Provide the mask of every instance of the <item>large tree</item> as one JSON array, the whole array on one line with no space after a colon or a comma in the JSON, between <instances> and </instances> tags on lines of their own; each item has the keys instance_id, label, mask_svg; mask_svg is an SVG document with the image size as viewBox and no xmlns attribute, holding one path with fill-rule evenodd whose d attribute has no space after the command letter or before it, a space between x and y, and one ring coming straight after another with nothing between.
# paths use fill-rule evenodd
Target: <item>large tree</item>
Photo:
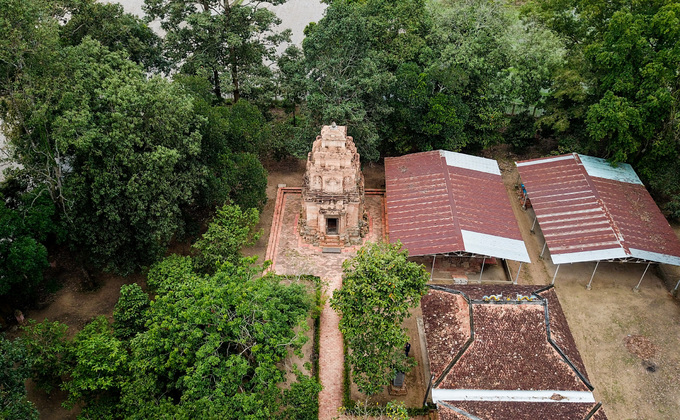
<instances>
[{"instance_id":1,"label":"large tree","mask_svg":"<svg viewBox=\"0 0 680 420\"><path fill-rule=\"evenodd\" d=\"M111 52L96 41L86 38L80 45L63 48L58 61L52 62L52 73L36 80L31 79L10 94L11 106L5 120L15 159L33 183L46 186L68 228L73 243L86 250L92 261L125 272L156 259L173 236L182 230L182 206L192 202L205 169L197 160L201 147L200 127L204 120L194 114L192 98L177 86L160 77L148 79L140 67L118 53Z\"/></svg>"},{"instance_id":2,"label":"large tree","mask_svg":"<svg viewBox=\"0 0 680 420\"><path fill-rule=\"evenodd\" d=\"M45 72L50 70L49 62L59 50L59 25L56 17L63 16L64 10L52 2L33 0L6 0L0 3L0 94L4 96L11 90L16 88L15 83L26 83L19 80L29 69Z\"/></svg>"},{"instance_id":3,"label":"large tree","mask_svg":"<svg viewBox=\"0 0 680 420\"><path fill-rule=\"evenodd\" d=\"M427 37L432 58L421 67L403 66L400 73L405 83L399 83L394 98L398 103L397 123L411 138L411 151L441 148L458 151L467 146L486 147L500 141L500 132L507 124L506 112L512 103L519 102L528 107L536 105L541 98L540 90L550 88L552 72L561 64L563 51L559 39L539 24L522 21L517 10L502 0L483 1L479 0L448 1L443 0L430 2L429 7L433 26Z\"/></svg>"},{"instance_id":4,"label":"large tree","mask_svg":"<svg viewBox=\"0 0 680 420\"><path fill-rule=\"evenodd\" d=\"M404 347L408 340L408 336L402 326L403 321L410 316L409 311L418 305L422 296L426 293L426 286L429 276L422 265L408 261L408 252L401 249L401 244L370 243L359 249L356 257L345 261L343 265L343 286L332 295L331 306L341 314L340 329L349 347L348 362L352 370L352 379L357 384L359 391L369 396L380 392L390 381L395 371L406 372L413 366L413 359L405 357Z\"/></svg>"},{"instance_id":5,"label":"large tree","mask_svg":"<svg viewBox=\"0 0 680 420\"><path fill-rule=\"evenodd\" d=\"M244 209L255 208L262 210L266 201L267 172L257 157L267 154L270 134L269 125L258 108L245 100L241 100L232 105L215 104L208 80L195 75L176 74L173 80L192 94L196 114L206 120L201 126L201 152L198 159L208 169L200 186L198 205L205 207L220 206L230 200Z\"/></svg>"},{"instance_id":6,"label":"large tree","mask_svg":"<svg viewBox=\"0 0 680 420\"><path fill-rule=\"evenodd\" d=\"M208 418L218 414L225 418L274 418L279 411L281 390L276 386L286 378L280 364L287 356L289 347L298 348L305 338L296 328L304 322L310 308L307 294L300 285L285 286L273 277L250 278L249 270L242 269L237 272L220 271L209 277L194 275L172 285L172 289L159 295L153 303L146 322L147 330L132 340L131 379L123 388L123 403L128 412L139 418L150 418L169 411L180 417Z\"/></svg>"},{"instance_id":7,"label":"large tree","mask_svg":"<svg viewBox=\"0 0 680 420\"><path fill-rule=\"evenodd\" d=\"M284 4L286 0L201 0L197 1L177 0L145 0L144 9L150 20L159 19L162 28L166 33L165 38L168 55L186 72L192 74L205 74L212 82L217 99L222 100L224 90L232 94L236 103L243 93L248 93L270 79L271 75L266 62L274 62L275 48L281 41L289 40L290 30L278 33L273 29L281 22L272 11L264 7L263 3L274 5Z\"/></svg>"},{"instance_id":8,"label":"large tree","mask_svg":"<svg viewBox=\"0 0 680 420\"><path fill-rule=\"evenodd\" d=\"M382 125L393 110L386 100L396 79L393 73L400 62L417 59L423 44L424 26L424 0L402 0L395 2L380 0L369 0L362 2L342 0L330 3L324 18L315 25L308 27L303 47L309 74L309 91L307 101L312 123L317 126L335 121L339 124L347 125L363 158L369 160L378 160L383 129Z\"/></svg>"},{"instance_id":9,"label":"large tree","mask_svg":"<svg viewBox=\"0 0 680 420\"><path fill-rule=\"evenodd\" d=\"M275 275L260 276L261 268L223 266L210 276L194 272L191 258L173 256L153 266L149 273L149 284L155 295L151 302L137 285L125 288L116 308L113 327L106 317L98 317L88 324L71 340L65 340L66 325L44 322L25 328L26 352L4 354L6 344L0 337L0 348L5 364L0 363L0 377L13 375L12 389L0 397L19 405L7 409L30 411L31 406L22 399L23 380L28 376L27 367L33 362L32 378L44 385L58 385L70 394L64 406L80 405L82 418L186 418L265 419L278 418L291 420L316 418L319 381L295 370L297 380L283 387L286 377L285 361L291 351L298 352L306 340L307 317L311 314L311 300L306 285L287 281Z\"/></svg>"}]
</instances>

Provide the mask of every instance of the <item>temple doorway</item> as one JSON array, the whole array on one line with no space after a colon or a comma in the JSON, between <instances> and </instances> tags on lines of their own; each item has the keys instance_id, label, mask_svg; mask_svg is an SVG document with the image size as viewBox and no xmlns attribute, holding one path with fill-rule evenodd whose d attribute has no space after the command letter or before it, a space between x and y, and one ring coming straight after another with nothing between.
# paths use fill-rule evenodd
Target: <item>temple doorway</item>
<instances>
[{"instance_id":1,"label":"temple doorway","mask_svg":"<svg viewBox=\"0 0 680 420\"><path fill-rule=\"evenodd\" d=\"M326 234L329 235L338 235L338 219L336 218L327 218L326 221Z\"/></svg>"}]
</instances>

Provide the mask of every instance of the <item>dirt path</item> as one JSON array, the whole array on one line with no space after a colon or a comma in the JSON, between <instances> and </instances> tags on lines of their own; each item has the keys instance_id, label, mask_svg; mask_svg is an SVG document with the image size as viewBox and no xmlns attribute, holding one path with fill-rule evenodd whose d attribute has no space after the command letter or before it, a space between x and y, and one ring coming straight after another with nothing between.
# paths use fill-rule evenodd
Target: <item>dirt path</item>
<instances>
[{"instance_id":1,"label":"dirt path","mask_svg":"<svg viewBox=\"0 0 680 420\"><path fill-rule=\"evenodd\" d=\"M506 160L500 160L499 164L503 181L508 193L508 196L525 244L531 260L531 264L522 264L521 270L519 274L518 284L545 284L546 271L539 257L541 250L542 242L536 242L536 234L531 232L531 228L533 221L533 210L524 210L521 203L518 199L516 187L518 180L518 173L514 162ZM514 261L507 261L511 274L515 277L520 268L518 262Z\"/></svg>"},{"instance_id":2,"label":"dirt path","mask_svg":"<svg viewBox=\"0 0 680 420\"><path fill-rule=\"evenodd\" d=\"M323 388L319 395L319 420L329 420L338 417L338 408L342 405L343 393L343 375L344 369L343 338L339 328L340 316L329 306L331 302L327 301L321 314L320 330L319 378ZM328 295L342 286L342 272L329 275L326 279L328 283Z\"/></svg>"}]
</instances>

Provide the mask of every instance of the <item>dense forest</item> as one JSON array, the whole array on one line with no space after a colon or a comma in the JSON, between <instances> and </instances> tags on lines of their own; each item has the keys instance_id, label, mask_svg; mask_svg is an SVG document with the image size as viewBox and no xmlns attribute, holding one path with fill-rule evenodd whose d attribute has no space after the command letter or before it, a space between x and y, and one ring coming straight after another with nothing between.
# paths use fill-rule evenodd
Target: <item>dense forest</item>
<instances>
[{"instance_id":1,"label":"dense forest","mask_svg":"<svg viewBox=\"0 0 680 420\"><path fill-rule=\"evenodd\" d=\"M276 385L284 379L279 362L303 341L296 329L314 309L307 292L272 275L261 275L262 268L240 255L239 248L253 240L256 220L267 199L264 160L306 156L320 126L334 121L348 127L365 162L413 152L441 149L474 153L503 143L519 154L539 143L551 145L547 153L581 153L632 164L668 217L680 218L680 3L669 0L632 1L560 0L329 0L324 19L307 26L302 46L287 46L291 33L275 30L280 21L266 6L286 3L282 0L144 0L148 22L124 12L121 6L88 0L0 0L0 114L12 164L0 189L0 297L15 307L28 305L43 288L51 249L66 247L84 271L105 270L122 275L144 271L152 297L136 285L123 289L111 323L98 317L68 341L65 326L55 323L30 324L18 340L2 339L0 418L36 418L37 412L25 396L24 380L29 377L46 390L58 387L69 392L66 405L83 407L82 418L154 417L163 412L181 418L221 416L230 418L313 417L304 404L320 387L313 378L300 374L294 386L284 390ZM172 239L193 238L192 256L164 256ZM149 21L160 22L163 38L149 28ZM208 224L208 232L199 237L200 227Z\"/></svg>"}]
</instances>

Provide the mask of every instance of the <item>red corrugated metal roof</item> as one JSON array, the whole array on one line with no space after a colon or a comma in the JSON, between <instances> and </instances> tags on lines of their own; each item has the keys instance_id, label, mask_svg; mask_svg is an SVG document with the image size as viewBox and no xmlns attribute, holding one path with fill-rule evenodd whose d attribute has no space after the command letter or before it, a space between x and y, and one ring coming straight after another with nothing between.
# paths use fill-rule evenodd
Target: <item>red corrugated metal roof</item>
<instances>
[{"instance_id":1,"label":"red corrugated metal roof","mask_svg":"<svg viewBox=\"0 0 680 420\"><path fill-rule=\"evenodd\" d=\"M529 261L497 164L493 160L443 151L432 151L385 159L387 216L390 242L401 241L411 255L429 255L445 253L465 252L524 261ZM491 239L488 250L480 251L485 234Z\"/></svg>"},{"instance_id":2,"label":"red corrugated metal roof","mask_svg":"<svg viewBox=\"0 0 680 420\"><path fill-rule=\"evenodd\" d=\"M554 263L559 263L631 258L680 265L680 241L630 166L622 163L614 169L601 159L571 154L561 156L518 162L517 166L542 230Z\"/></svg>"}]
</instances>

